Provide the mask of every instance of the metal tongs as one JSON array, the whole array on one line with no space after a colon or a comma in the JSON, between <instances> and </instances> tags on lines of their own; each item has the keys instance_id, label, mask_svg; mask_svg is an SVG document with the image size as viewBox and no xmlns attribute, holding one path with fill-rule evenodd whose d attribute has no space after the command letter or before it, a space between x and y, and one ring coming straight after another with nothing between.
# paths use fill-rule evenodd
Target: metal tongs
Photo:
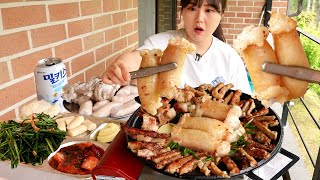
<instances>
[{"instance_id":1,"label":"metal tongs","mask_svg":"<svg viewBox=\"0 0 320 180\"><path fill-rule=\"evenodd\" d=\"M138 69L140 70L130 72L131 79L135 79L152 75L162 72L172 70L177 68L177 64L175 63L169 63L167 64L161 65L153 67L144 68Z\"/></svg>"},{"instance_id":2,"label":"metal tongs","mask_svg":"<svg viewBox=\"0 0 320 180\"><path fill-rule=\"evenodd\" d=\"M291 77L292 78L320 84L320 71L315 70L307 68L296 66L292 66L276 64L268 62L265 62L262 66L262 70L265 72L275 74Z\"/></svg>"}]
</instances>

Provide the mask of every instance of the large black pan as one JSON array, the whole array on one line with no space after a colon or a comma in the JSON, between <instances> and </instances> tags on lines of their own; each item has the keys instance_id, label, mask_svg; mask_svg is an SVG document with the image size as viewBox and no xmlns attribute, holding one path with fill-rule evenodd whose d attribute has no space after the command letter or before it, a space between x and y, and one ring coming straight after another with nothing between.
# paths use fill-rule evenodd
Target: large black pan
<instances>
[{"instance_id":1,"label":"large black pan","mask_svg":"<svg viewBox=\"0 0 320 180\"><path fill-rule=\"evenodd\" d=\"M269 129L277 132L278 136L276 140L272 140L271 143L275 145L275 147L271 153L271 155L269 159L265 160L260 160L255 168L250 167L246 169L240 171L240 173L236 175L231 176L233 177L238 176L246 174L247 175L252 174L252 171L260 167L269 161L280 151L283 137L283 126L281 121L280 120L278 115L270 108L269 109L269 113L266 115L275 115L279 122L279 125L271 128ZM202 173L200 172L198 168L194 171L183 175L176 174L171 174L164 171L164 169L157 169L152 161L147 160L143 158L138 157L141 161L145 163L145 165L160 173L164 174L178 178L187 179L223 179L222 177L216 176L206 176ZM142 117L138 115L138 114L140 110L139 108L137 111L132 114L127 123L127 126L138 128L141 128L142 122ZM263 108L263 106L260 101L259 101L255 99L254 100L256 106L256 110ZM243 100L247 100L251 98L251 96L243 93L240 99ZM127 135L127 142L134 141L132 138ZM219 167L223 170L223 168L226 170L226 167Z\"/></svg>"}]
</instances>

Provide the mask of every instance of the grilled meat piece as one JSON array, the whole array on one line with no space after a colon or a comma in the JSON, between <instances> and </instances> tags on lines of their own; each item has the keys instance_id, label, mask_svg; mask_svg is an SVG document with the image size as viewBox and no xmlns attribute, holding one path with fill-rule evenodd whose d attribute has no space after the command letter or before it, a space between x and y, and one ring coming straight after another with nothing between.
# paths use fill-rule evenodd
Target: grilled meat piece
<instances>
[{"instance_id":1,"label":"grilled meat piece","mask_svg":"<svg viewBox=\"0 0 320 180\"><path fill-rule=\"evenodd\" d=\"M258 164L256 160L246 152L243 148L239 148L240 153L242 153L248 160L251 167L256 167Z\"/></svg>"},{"instance_id":2,"label":"grilled meat piece","mask_svg":"<svg viewBox=\"0 0 320 180\"><path fill-rule=\"evenodd\" d=\"M230 105L235 105L239 103L240 101L240 97L242 94L243 93L239 90L236 90L234 93L233 97L231 98Z\"/></svg>"},{"instance_id":3,"label":"grilled meat piece","mask_svg":"<svg viewBox=\"0 0 320 180\"><path fill-rule=\"evenodd\" d=\"M133 142L128 142L128 148L132 150L145 149L154 150L163 148L163 146L161 144L153 142L147 142L135 141Z\"/></svg>"},{"instance_id":4,"label":"grilled meat piece","mask_svg":"<svg viewBox=\"0 0 320 180\"><path fill-rule=\"evenodd\" d=\"M211 162L209 168L213 174L218 175L216 176L220 176L224 178L230 178L230 177L226 171L223 171L218 168L214 162Z\"/></svg>"},{"instance_id":5,"label":"grilled meat piece","mask_svg":"<svg viewBox=\"0 0 320 180\"><path fill-rule=\"evenodd\" d=\"M151 158L151 159L154 163L158 163L163 160L166 159L170 158L177 155L181 154L181 152L174 150L170 150L170 151L157 155Z\"/></svg>"},{"instance_id":6,"label":"grilled meat piece","mask_svg":"<svg viewBox=\"0 0 320 180\"><path fill-rule=\"evenodd\" d=\"M260 131L255 131L255 133L253 137L254 137L253 139L260 143L265 145L269 145L271 143L271 139L266 135L262 132Z\"/></svg>"},{"instance_id":7,"label":"grilled meat piece","mask_svg":"<svg viewBox=\"0 0 320 180\"><path fill-rule=\"evenodd\" d=\"M198 89L200 90L198 91L207 91L211 92L213 88L214 88L212 84L204 84L200 85Z\"/></svg>"},{"instance_id":8,"label":"grilled meat piece","mask_svg":"<svg viewBox=\"0 0 320 180\"><path fill-rule=\"evenodd\" d=\"M158 169L162 169L168 164L176 160L181 158L182 156L183 155L180 154L176 155L170 158L167 158L163 160L156 164L156 168Z\"/></svg>"},{"instance_id":9,"label":"grilled meat piece","mask_svg":"<svg viewBox=\"0 0 320 180\"><path fill-rule=\"evenodd\" d=\"M240 172L240 170L235 162L228 156L225 156L221 158L221 160L227 167L230 172L230 175L239 174Z\"/></svg>"},{"instance_id":10,"label":"grilled meat piece","mask_svg":"<svg viewBox=\"0 0 320 180\"><path fill-rule=\"evenodd\" d=\"M174 99L178 102L190 102L192 98L196 97L195 96L195 93L191 91L188 91L184 89L178 89L178 91L174 95L173 99Z\"/></svg>"},{"instance_id":11,"label":"grilled meat piece","mask_svg":"<svg viewBox=\"0 0 320 180\"><path fill-rule=\"evenodd\" d=\"M147 136L153 138L167 139L171 136L169 134L159 133L152 131L144 130L132 127L129 127L125 125L121 124L121 128L123 129L126 134L133 138L136 138L137 135L142 135Z\"/></svg>"},{"instance_id":12,"label":"grilled meat piece","mask_svg":"<svg viewBox=\"0 0 320 180\"><path fill-rule=\"evenodd\" d=\"M251 146L250 145L245 147L245 151L251 156L258 159L266 159L270 158L271 154L270 156L270 153L263 149L255 148L257 147Z\"/></svg>"},{"instance_id":13,"label":"grilled meat piece","mask_svg":"<svg viewBox=\"0 0 320 180\"><path fill-rule=\"evenodd\" d=\"M178 169L184 164L194 158L192 157L194 156L190 155L185 157L184 157L176 160L167 166L165 170L167 172L173 174L176 172L178 172Z\"/></svg>"},{"instance_id":14,"label":"grilled meat piece","mask_svg":"<svg viewBox=\"0 0 320 180\"><path fill-rule=\"evenodd\" d=\"M143 113L143 122L141 128L141 129L146 130L153 131L157 131L159 128L158 121L157 123L157 118L153 116L152 116L149 114L145 113L144 115Z\"/></svg>"},{"instance_id":15,"label":"grilled meat piece","mask_svg":"<svg viewBox=\"0 0 320 180\"><path fill-rule=\"evenodd\" d=\"M191 172L196 169L197 165L199 160L197 159L191 159L191 160L182 165L180 169L179 168L179 173L180 175L185 174L189 172Z\"/></svg>"}]
</instances>

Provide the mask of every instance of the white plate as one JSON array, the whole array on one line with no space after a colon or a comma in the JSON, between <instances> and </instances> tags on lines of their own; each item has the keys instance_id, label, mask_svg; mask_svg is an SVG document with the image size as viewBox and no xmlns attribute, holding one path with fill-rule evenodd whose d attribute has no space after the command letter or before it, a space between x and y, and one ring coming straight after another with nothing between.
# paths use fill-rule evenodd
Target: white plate
<instances>
[{"instance_id":1,"label":"white plate","mask_svg":"<svg viewBox=\"0 0 320 180\"><path fill-rule=\"evenodd\" d=\"M95 141L97 140L97 136L99 131L105 127L107 127L105 126L109 123L104 123L102 124L90 133L89 138L90 140Z\"/></svg>"},{"instance_id":2,"label":"white plate","mask_svg":"<svg viewBox=\"0 0 320 180\"><path fill-rule=\"evenodd\" d=\"M49 155L47 159L48 165L50 160L60 149L61 149L65 147L72 146L70 145L78 144L86 142L90 142L103 149L104 150L107 148L102 144L96 141L89 141L91 140L86 141L80 140L82 141L78 140L80 141L71 141L61 144L57 150ZM85 178L91 178L91 174L81 175L77 174L65 173L53 168L49 165L49 167L63 174L69 175L74 177Z\"/></svg>"}]
</instances>

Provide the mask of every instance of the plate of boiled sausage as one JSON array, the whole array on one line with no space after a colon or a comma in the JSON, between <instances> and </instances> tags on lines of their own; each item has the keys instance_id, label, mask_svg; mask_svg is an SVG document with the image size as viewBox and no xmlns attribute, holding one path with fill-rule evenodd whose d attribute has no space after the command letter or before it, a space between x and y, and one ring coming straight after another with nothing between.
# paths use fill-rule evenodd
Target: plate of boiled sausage
<instances>
[{"instance_id":1,"label":"plate of boiled sausage","mask_svg":"<svg viewBox=\"0 0 320 180\"><path fill-rule=\"evenodd\" d=\"M64 107L69 111L73 113L78 113L84 115L92 116L102 118L107 117L117 119L121 119L130 116L134 111L140 107L140 104L135 101L135 97L139 96L137 86L131 85L122 86L118 85L111 85L105 84L98 78L94 78L89 81L84 83L80 83L68 84L63 88L64 92L62 96L64 100L63 103Z\"/></svg>"}]
</instances>

